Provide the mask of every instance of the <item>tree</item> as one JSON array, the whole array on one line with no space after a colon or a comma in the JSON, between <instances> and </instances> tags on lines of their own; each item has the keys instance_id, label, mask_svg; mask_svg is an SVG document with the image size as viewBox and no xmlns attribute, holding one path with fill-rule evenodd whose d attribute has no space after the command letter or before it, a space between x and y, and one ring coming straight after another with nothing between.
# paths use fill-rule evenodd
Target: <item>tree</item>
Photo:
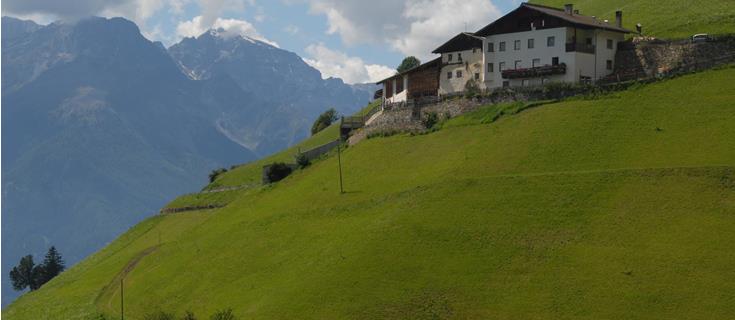
<instances>
[{"instance_id":1,"label":"tree","mask_svg":"<svg viewBox=\"0 0 735 320\"><path fill-rule=\"evenodd\" d=\"M321 131L329 126L338 119L336 110L333 108L331 108L326 111L320 115L314 123L311 129L311 134L313 135Z\"/></svg>"},{"instance_id":2,"label":"tree","mask_svg":"<svg viewBox=\"0 0 735 320\"><path fill-rule=\"evenodd\" d=\"M20 291L28 288L32 291L36 290L65 270L65 262L60 254L53 245L48 251L41 265L35 265L32 255L28 255L20 259L19 265L13 268L10 272L10 278L14 289Z\"/></svg>"},{"instance_id":3,"label":"tree","mask_svg":"<svg viewBox=\"0 0 735 320\"><path fill-rule=\"evenodd\" d=\"M281 162L277 162L270 165L266 171L266 175L270 183L277 182L285 178L292 173L292 168L286 164Z\"/></svg>"},{"instance_id":4,"label":"tree","mask_svg":"<svg viewBox=\"0 0 735 320\"><path fill-rule=\"evenodd\" d=\"M303 153L298 153L295 158L297 163L299 166L299 168L303 169L309 166L311 163L308 157Z\"/></svg>"},{"instance_id":5,"label":"tree","mask_svg":"<svg viewBox=\"0 0 735 320\"><path fill-rule=\"evenodd\" d=\"M404 58L402 62L398 67L397 69L398 73L401 73L405 71L409 70L420 65L421 61L417 58L413 56L409 56L405 58Z\"/></svg>"},{"instance_id":6,"label":"tree","mask_svg":"<svg viewBox=\"0 0 735 320\"><path fill-rule=\"evenodd\" d=\"M36 282L39 288L41 286L55 277L59 274L64 271L65 267L65 263L61 255L54 246L51 246L48 251L44 259L44 263L39 266L39 273Z\"/></svg>"},{"instance_id":7,"label":"tree","mask_svg":"<svg viewBox=\"0 0 735 320\"><path fill-rule=\"evenodd\" d=\"M209 175L209 182L212 183L222 174L226 173L228 170L224 168L220 168L218 169L212 170Z\"/></svg>"},{"instance_id":8,"label":"tree","mask_svg":"<svg viewBox=\"0 0 735 320\"><path fill-rule=\"evenodd\" d=\"M39 276L40 270L39 266L35 266L32 255L28 255L21 258L18 266L14 267L10 272L10 278L14 289L18 291L24 290L26 288L30 288L31 291L36 290L38 287L36 280Z\"/></svg>"}]
</instances>

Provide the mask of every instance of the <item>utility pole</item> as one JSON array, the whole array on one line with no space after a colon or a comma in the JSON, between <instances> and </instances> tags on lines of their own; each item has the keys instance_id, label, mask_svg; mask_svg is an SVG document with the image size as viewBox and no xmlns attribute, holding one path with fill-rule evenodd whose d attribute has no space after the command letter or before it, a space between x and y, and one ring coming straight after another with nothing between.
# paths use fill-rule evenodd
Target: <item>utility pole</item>
<instances>
[{"instance_id":1,"label":"utility pole","mask_svg":"<svg viewBox=\"0 0 735 320\"><path fill-rule=\"evenodd\" d=\"M340 153L341 153L340 149L340 145L338 143L337 149L338 147L338 158L339 174L340 190L340 194L344 194L343 183L342 173L341 162L341 158Z\"/></svg>"},{"instance_id":2,"label":"utility pole","mask_svg":"<svg viewBox=\"0 0 735 320\"><path fill-rule=\"evenodd\" d=\"M123 286L124 282L123 278L121 278L120 283L121 306L120 304L121 311L121 320L124 320L124 291Z\"/></svg>"}]
</instances>

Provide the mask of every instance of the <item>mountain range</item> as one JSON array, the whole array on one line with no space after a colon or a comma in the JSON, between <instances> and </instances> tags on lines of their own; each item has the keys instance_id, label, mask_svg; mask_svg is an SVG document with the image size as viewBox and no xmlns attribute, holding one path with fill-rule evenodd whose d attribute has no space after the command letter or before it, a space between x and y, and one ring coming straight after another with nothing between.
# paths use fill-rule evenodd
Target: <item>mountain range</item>
<instances>
[{"instance_id":1,"label":"mountain range","mask_svg":"<svg viewBox=\"0 0 735 320\"><path fill-rule=\"evenodd\" d=\"M56 245L70 265L97 250L138 221L152 214L175 195L195 191L206 183L209 170L250 161L284 148L306 137L312 122L320 112L332 107L345 114L351 113L371 99L373 86L351 86L335 78L326 79L295 54L260 41L219 30L211 30L195 38L187 38L167 49L160 43L146 39L134 23L122 18L87 18L72 23L58 22L44 26L10 17L2 17L2 266L4 274L25 254L34 254L38 260L49 245ZM3 306L18 295L3 281Z\"/></svg>"}]
</instances>

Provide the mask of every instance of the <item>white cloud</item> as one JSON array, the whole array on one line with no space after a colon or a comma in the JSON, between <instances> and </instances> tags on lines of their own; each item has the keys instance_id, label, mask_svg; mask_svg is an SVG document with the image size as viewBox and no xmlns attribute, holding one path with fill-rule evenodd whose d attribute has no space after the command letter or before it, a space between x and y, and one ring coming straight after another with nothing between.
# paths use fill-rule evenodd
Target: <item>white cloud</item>
<instances>
[{"instance_id":1,"label":"white cloud","mask_svg":"<svg viewBox=\"0 0 735 320\"><path fill-rule=\"evenodd\" d=\"M278 44L263 37L252 24L244 20L216 18L211 24L207 24L202 16L197 16L190 20L181 22L178 25L176 29L178 37L196 37L204 33L210 29L220 29L224 30L223 36L240 36L247 37L267 43L274 46L278 47Z\"/></svg>"},{"instance_id":2,"label":"white cloud","mask_svg":"<svg viewBox=\"0 0 735 320\"><path fill-rule=\"evenodd\" d=\"M339 51L333 50L320 43L308 46L305 51L310 57L303 60L321 72L324 77L339 77L347 83L358 83L375 82L383 79L395 74L395 70L386 66L371 64L366 64L360 57L351 57L344 53Z\"/></svg>"},{"instance_id":3,"label":"white cloud","mask_svg":"<svg viewBox=\"0 0 735 320\"><path fill-rule=\"evenodd\" d=\"M288 33L292 35L295 35L299 33L300 32L300 28L298 26L292 25L287 25L283 30Z\"/></svg>"},{"instance_id":4,"label":"white cloud","mask_svg":"<svg viewBox=\"0 0 735 320\"><path fill-rule=\"evenodd\" d=\"M452 36L464 31L475 31L498 18L501 13L490 0L409 0L405 1L385 0L362 1L356 0L310 0L311 12L326 15L329 26L327 32L331 34L338 34L347 45L354 45L363 43L384 44L406 55L413 55L427 61L431 56L430 52Z\"/></svg>"}]
</instances>

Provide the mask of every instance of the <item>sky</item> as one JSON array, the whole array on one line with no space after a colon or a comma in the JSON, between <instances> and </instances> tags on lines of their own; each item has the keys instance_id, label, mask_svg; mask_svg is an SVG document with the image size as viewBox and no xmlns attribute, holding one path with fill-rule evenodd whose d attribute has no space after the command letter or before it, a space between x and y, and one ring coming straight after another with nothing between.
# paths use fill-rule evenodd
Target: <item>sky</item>
<instances>
[{"instance_id":1,"label":"sky","mask_svg":"<svg viewBox=\"0 0 735 320\"><path fill-rule=\"evenodd\" d=\"M475 31L520 5L519 0L275 0L3 0L1 14L31 20L44 25L59 20L72 21L86 16L123 17L135 22L148 39L161 42L168 47L187 37L197 36L212 28L220 28L265 42L296 53L308 63L322 72L323 77L338 77L349 83L375 82L391 75L404 57L412 55L425 62L433 57L431 51L456 34L465 31Z\"/></svg>"}]
</instances>

